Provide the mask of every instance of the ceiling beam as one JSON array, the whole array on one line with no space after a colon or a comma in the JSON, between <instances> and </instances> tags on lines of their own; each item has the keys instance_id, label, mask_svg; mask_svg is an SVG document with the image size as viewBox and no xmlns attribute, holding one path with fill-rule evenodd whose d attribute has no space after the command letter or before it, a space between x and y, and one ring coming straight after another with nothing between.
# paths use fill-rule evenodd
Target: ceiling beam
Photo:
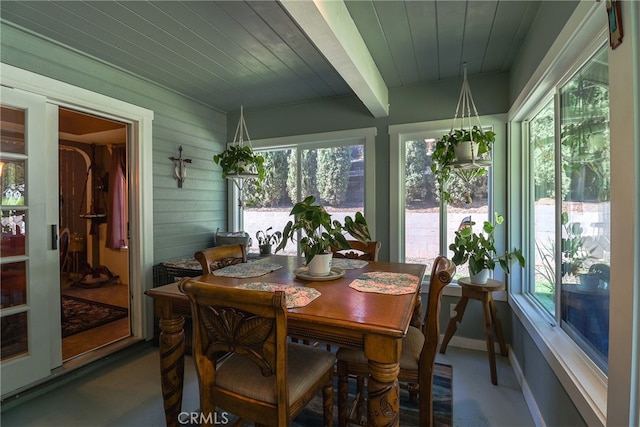
<instances>
[{"instance_id":1,"label":"ceiling beam","mask_svg":"<svg viewBox=\"0 0 640 427\"><path fill-rule=\"evenodd\" d=\"M328 1L320 0L309 1L291 0L279 0L285 9L351 88L372 114L376 118L389 116L388 89L349 13L343 1L332 0Z\"/></svg>"}]
</instances>

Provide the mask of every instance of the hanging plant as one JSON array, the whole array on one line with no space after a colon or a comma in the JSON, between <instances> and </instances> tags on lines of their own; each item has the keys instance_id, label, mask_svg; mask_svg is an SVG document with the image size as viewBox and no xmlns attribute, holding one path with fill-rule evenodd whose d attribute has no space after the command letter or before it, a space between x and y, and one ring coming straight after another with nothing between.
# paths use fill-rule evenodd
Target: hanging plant
<instances>
[{"instance_id":1,"label":"hanging plant","mask_svg":"<svg viewBox=\"0 0 640 427\"><path fill-rule=\"evenodd\" d=\"M265 176L264 161L264 157L253 152L250 146L246 145L242 146L235 144L231 144L228 148L221 153L213 156L214 162L222 167L222 178L225 179L231 175L257 175L256 178L261 183Z\"/></svg>"},{"instance_id":2,"label":"hanging plant","mask_svg":"<svg viewBox=\"0 0 640 427\"><path fill-rule=\"evenodd\" d=\"M437 140L432 156L431 170L436 180L440 197L444 202L452 202L453 198L446 188L452 172L457 174L469 187L472 180L487 173L485 167L490 163L484 158L490 152L495 141L495 133L491 131L484 132L477 125L470 129L456 129ZM472 141L472 159L469 163L465 163L456 156L455 148ZM470 192L463 193L467 203L472 203Z\"/></svg>"},{"instance_id":3,"label":"hanging plant","mask_svg":"<svg viewBox=\"0 0 640 427\"><path fill-rule=\"evenodd\" d=\"M255 183L255 189L258 193L262 191L261 185L265 177L264 158L262 155L256 154L253 150L244 118L243 106L241 104L240 117L233 142L222 152L213 156L214 162L222 167L222 179L232 179L234 183L240 192L239 201L240 206L245 205L242 201L242 192L247 180L252 179ZM246 135L247 144L243 143Z\"/></svg>"},{"instance_id":4,"label":"hanging plant","mask_svg":"<svg viewBox=\"0 0 640 427\"><path fill-rule=\"evenodd\" d=\"M432 156L431 170L438 185L438 193L443 202L452 202L453 198L446 188L452 172L456 173L469 187L473 179L486 173L485 168L491 165L489 154L495 141L495 133L491 131L483 131L467 79L466 66L465 62L464 67L464 79L458 103L450 132L442 136L436 143ZM463 196L468 204L472 202L470 189L466 189ZM471 126L471 106L476 116L478 125ZM455 127L459 112L461 107L460 127ZM469 126L465 128L465 116Z\"/></svg>"}]
</instances>

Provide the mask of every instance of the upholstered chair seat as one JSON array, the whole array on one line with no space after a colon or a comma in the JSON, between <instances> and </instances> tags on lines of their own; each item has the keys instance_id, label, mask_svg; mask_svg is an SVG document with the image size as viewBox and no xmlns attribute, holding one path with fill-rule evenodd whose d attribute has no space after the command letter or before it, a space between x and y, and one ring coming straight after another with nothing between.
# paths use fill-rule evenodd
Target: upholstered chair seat
<instances>
[{"instance_id":1,"label":"upholstered chair seat","mask_svg":"<svg viewBox=\"0 0 640 427\"><path fill-rule=\"evenodd\" d=\"M230 358L224 361L218 369L215 382L216 386L252 399L272 404L277 403L276 376L265 377L261 375L258 366L246 357L234 353ZM287 351L287 379L289 383L288 390L288 398L291 403L300 399L314 384L318 382L326 371L332 368L335 362L335 356L328 351L301 344L289 343ZM310 371L308 366L314 366L316 370Z\"/></svg>"}]
</instances>

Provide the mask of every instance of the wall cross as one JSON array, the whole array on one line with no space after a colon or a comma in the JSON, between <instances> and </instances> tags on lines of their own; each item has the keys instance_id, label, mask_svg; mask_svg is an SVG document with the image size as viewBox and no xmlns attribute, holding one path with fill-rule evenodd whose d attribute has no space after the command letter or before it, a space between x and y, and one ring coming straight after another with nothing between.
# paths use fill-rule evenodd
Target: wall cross
<instances>
[{"instance_id":1,"label":"wall cross","mask_svg":"<svg viewBox=\"0 0 640 427\"><path fill-rule=\"evenodd\" d=\"M178 150L179 153L179 157L170 157L168 158L174 162L174 170L175 176L178 181L178 187L181 188L183 183L186 179L186 167L185 163L192 163L192 159L187 159L182 157L182 152L183 148L181 145Z\"/></svg>"}]
</instances>

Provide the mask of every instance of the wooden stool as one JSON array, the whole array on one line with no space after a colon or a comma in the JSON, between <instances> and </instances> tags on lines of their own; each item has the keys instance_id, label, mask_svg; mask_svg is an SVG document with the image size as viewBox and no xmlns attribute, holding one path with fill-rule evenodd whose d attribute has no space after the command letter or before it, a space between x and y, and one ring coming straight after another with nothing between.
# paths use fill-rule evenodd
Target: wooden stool
<instances>
[{"instance_id":1,"label":"wooden stool","mask_svg":"<svg viewBox=\"0 0 640 427\"><path fill-rule=\"evenodd\" d=\"M450 319L439 353L444 354L448 344L457 329L457 323L461 322L468 302L470 298L481 301L483 306L483 310L486 341L491 373L491 378L492 384L497 385L497 376L496 371L493 329L495 330L501 353L504 357L508 355L507 348L504 341L500 320L497 316L497 311L492 292L504 290L504 283L489 278L485 285L471 284L469 277L458 279L458 283L462 288L462 296L455 308L456 315Z\"/></svg>"}]
</instances>

